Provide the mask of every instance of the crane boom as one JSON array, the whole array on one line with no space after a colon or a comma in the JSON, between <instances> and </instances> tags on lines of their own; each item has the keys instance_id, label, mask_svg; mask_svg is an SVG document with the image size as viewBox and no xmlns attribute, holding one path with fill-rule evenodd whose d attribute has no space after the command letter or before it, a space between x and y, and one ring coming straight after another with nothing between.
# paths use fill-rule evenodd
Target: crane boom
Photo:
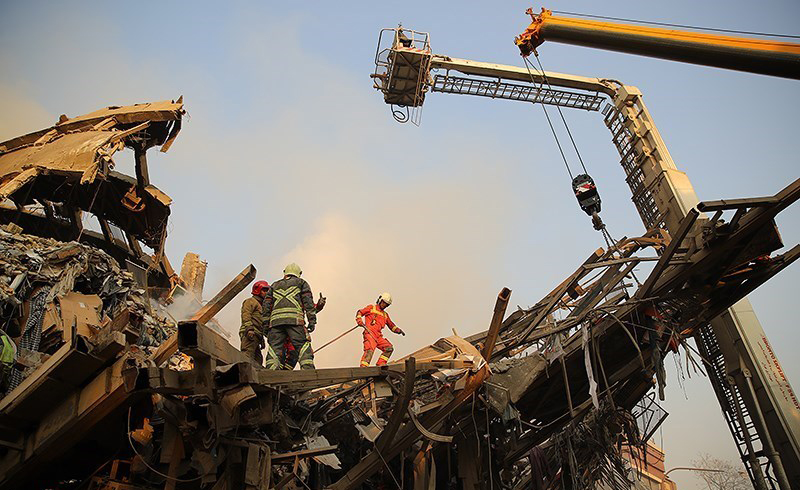
<instances>
[{"instance_id":1,"label":"crane boom","mask_svg":"<svg viewBox=\"0 0 800 490\"><path fill-rule=\"evenodd\" d=\"M637 88L610 79L585 77L550 72L532 73L523 68L454 58L431 53L428 33L399 28L381 30L375 60L374 87L383 93L385 102L419 112L428 92L442 92L532 102L597 111L602 100L610 102L603 110L605 124L611 132L635 205L647 230L660 228L676 234L682 220L699 202L687 175L678 170ZM800 404L748 300L744 298L696 333L695 339L703 357L710 362L707 371L724 416L752 482L758 490L800 485ZM689 244L703 232L700 225L686 238ZM418 125L419 117L411 116L410 120Z\"/></svg>"},{"instance_id":2,"label":"crane boom","mask_svg":"<svg viewBox=\"0 0 800 490\"><path fill-rule=\"evenodd\" d=\"M533 21L516 39L516 43L525 57L545 41L559 42L722 68L800 80L800 44L782 41L726 36L704 33L566 17L554 16L550 10L543 8L539 15L528 9Z\"/></svg>"}]
</instances>

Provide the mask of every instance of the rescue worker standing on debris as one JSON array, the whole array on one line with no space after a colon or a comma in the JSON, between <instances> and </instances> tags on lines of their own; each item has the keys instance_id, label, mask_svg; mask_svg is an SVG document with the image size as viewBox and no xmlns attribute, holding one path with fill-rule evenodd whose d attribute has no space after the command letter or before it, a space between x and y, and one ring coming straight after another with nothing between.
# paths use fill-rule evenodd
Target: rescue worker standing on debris
<instances>
[{"instance_id":1,"label":"rescue worker standing on debris","mask_svg":"<svg viewBox=\"0 0 800 490\"><path fill-rule=\"evenodd\" d=\"M264 321L263 310L263 301L267 294L270 285L265 281L257 281L252 288L252 296L243 302L241 310L241 326L239 332L241 343L241 351L261 365L263 361L262 349L266 346L264 342L263 325Z\"/></svg>"},{"instance_id":2,"label":"rescue worker standing on debris","mask_svg":"<svg viewBox=\"0 0 800 490\"><path fill-rule=\"evenodd\" d=\"M295 349L288 336L284 342L285 356L284 368L288 370L293 370L298 362L298 351ZM315 306L316 313L320 313L325 306L327 299L320 292L319 298Z\"/></svg>"},{"instance_id":3,"label":"rescue worker standing on debris","mask_svg":"<svg viewBox=\"0 0 800 490\"><path fill-rule=\"evenodd\" d=\"M393 352L393 346L391 342L382 335L382 330L386 325L394 333L406 336L402 329L396 326L389 316L385 309L392 304L392 299L390 293L384 292L378 297L376 304L367 306L361 309L356 312L356 322L359 326L364 327L363 338L364 338L363 347L364 350L360 365L363 367L369 366L376 348L380 349L382 353L376 364L377 366L385 365Z\"/></svg>"},{"instance_id":4,"label":"rescue worker standing on debris","mask_svg":"<svg viewBox=\"0 0 800 490\"><path fill-rule=\"evenodd\" d=\"M15 365L17 352L17 346L8 334L4 330L0 329L0 396L8 390L11 373Z\"/></svg>"},{"instance_id":5,"label":"rescue worker standing on debris","mask_svg":"<svg viewBox=\"0 0 800 490\"><path fill-rule=\"evenodd\" d=\"M267 335L268 350L267 352L266 367L275 370L289 368L284 364L285 358L284 343L288 337L297 352L297 358L301 369L314 369L313 356L309 333L314 331L316 324L316 310L311 289L308 283L299 276L303 273L297 264L293 263L286 266L283 279L274 282L267 294L264 301L264 312L265 326L268 326ZM306 330L305 321L306 316L308 320L308 325Z\"/></svg>"}]
</instances>

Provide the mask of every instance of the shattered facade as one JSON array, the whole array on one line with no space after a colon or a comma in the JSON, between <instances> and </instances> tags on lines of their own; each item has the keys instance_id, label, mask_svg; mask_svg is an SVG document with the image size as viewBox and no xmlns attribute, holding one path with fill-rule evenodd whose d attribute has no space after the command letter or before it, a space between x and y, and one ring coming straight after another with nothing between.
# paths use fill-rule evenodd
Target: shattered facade
<instances>
[{"instance_id":1,"label":"shattered facade","mask_svg":"<svg viewBox=\"0 0 800 490\"><path fill-rule=\"evenodd\" d=\"M4 327L16 340L20 353L10 388L0 403L0 488L175 489L367 488L538 489L630 488L648 458L647 442L665 415L654 400L664 387L663 360L671 352L681 352L702 371L703 359L686 342L721 312L797 259L800 247L773 256L783 246L772 218L800 197L800 179L769 199L705 202L698 209L719 212L710 220L693 210L672 235L661 229L596 250L568 277L532 306L506 313L512 291L500 291L486 330L463 338L454 334L385 366L272 372L254 364L215 330L213 316L256 276L251 265L206 303L202 303L205 263L188 254L178 276L162 254L170 199L148 182L145 150L153 146L168 148L178 133L183 107L180 101L111 108L74 119L63 118L56 126L0 145L0 221L0 298ZM126 145L135 151L137 178L114 173L111 155ZM197 310L187 318L171 318L168 306L178 294L188 295ZM82 212L97 216L103 233L83 229ZM654 265L647 277L635 277L634 268L649 261ZM735 219L725 223L720 216L735 209Z\"/></svg>"}]
</instances>

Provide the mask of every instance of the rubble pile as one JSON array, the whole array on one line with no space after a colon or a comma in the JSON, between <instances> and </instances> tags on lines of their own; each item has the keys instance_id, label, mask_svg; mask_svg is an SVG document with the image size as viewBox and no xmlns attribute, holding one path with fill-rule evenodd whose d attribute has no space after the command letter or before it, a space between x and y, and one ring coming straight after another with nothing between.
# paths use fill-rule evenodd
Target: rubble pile
<instances>
[{"instance_id":1,"label":"rubble pile","mask_svg":"<svg viewBox=\"0 0 800 490\"><path fill-rule=\"evenodd\" d=\"M148 347L158 345L175 332L176 324L154 310L144 288L135 282L132 273L121 269L115 260L102 250L77 242L64 242L22 233L11 224L0 229L0 309L5 330L12 336L21 336L20 355L24 356L28 352L54 353L65 341L64 329L74 328L91 343L96 333L122 315L126 316L125 332L132 344ZM22 379L18 379L10 388L14 388Z\"/></svg>"},{"instance_id":2,"label":"rubble pile","mask_svg":"<svg viewBox=\"0 0 800 490\"><path fill-rule=\"evenodd\" d=\"M753 209L737 211L737 227L718 234L703 234L701 229L716 226L692 213L681 222L680 233L671 236L658 229L595 251L569 276L534 305L505 315L511 290L500 291L488 328L465 338L454 334L388 365L291 371L264 369L229 343L215 326L213 317L256 277L251 264L206 303L201 302L206 263L189 253L178 276L162 254L147 255L140 244L163 251L170 200L147 178L145 150L158 144L168 148L178 133L183 109L180 101L110 108L73 119L64 118L54 127L0 144L0 324L18 348L10 390L0 400L0 487L111 490L181 489L248 490L316 488L342 489L568 489L625 488L632 476L629 461L646 452L646 442L666 414L657 409L644 425L636 408L647 394L664 388L664 354L680 347L721 312L800 257L800 245L779 256L769 255L783 245L771 218L800 196L800 180ZM109 142L131 147L136 155L137 179L109 171ZM165 306L182 291L191 311L172 319ZM103 234L81 228L83 212L97 216ZM642 284L632 276L635 267L646 260L655 265ZM68 151L79 147L83 153L78 161ZM643 257L640 252L653 248L657 256Z\"/></svg>"}]
</instances>

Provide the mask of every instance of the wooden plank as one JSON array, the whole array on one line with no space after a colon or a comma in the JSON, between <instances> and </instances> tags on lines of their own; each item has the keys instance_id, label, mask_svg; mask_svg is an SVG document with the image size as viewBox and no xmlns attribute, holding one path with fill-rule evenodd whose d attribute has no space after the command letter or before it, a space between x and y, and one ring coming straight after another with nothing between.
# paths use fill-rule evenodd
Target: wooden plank
<instances>
[{"instance_id":1,"label":"wooden plank","mask_svg":"<svg viewBox=\"0 0 800 490\"><path fill-rule=\"evenodd\" d=\"M691 209L682 220L679 228L664 251L645 282L636 292L633 298L638 299L644 298L648 296L666 268L682 242L692 228L700 213L695 209Z\"/></svg>"},{"instance_id":2,"label":"wooden plank","mask_svg":"<svg viewBox=\"0 0 800 490\"><path fill-rule=\"evenodd\" d=\"M320 387L341 382L387 376L390 372L405 373L406 365L396 364L389 364L382 366L354 367L346 368L333 368L310 370L287 371L279 370L257 369L257 377L258 383L267 386L308 382L319 383ZM465 368L472 367L472 363L459 362L455 361L444 364L440 361L416 363L416 372L435 370L447 368Z\"/></svg>"},{"instance_id":3,"label":"wooden plank","mask_svg":"<svg viewBox=\"0 0 800 490\"><path fill-rule=\"evenodd\" d=\"M501 349L493 353L493 358L499 358L505 355L520 343L525 341L551 311L558 301L586 275L590 272L584 266L595 263L607 254L601 249L596 249L584 262L578 269L561 283L540 301L537 304L534 308L539 308L536 314L521 333L517 337L516 342L506 345Z\"/></svg>"},{"instance_id":4,"label":"wooden plank","mask_svg":"<svg viewBox=\"0 0 800 490\"><path fill-rule=\"evenodd\" d=\"M622 258L608 260L600 262L593 264L585 265L586 269L593 269L605 267L634 261L637 262L658 261L660 259L657 257L628 257Z\"/></svg>"},{"instance_id":5,"label":"wooden plank","mask_svg":"<svg viewBox=\"0 0 800 490\"><path fill-rule=\"evenodd\" d=\"M57 368L60 363L69 353L72 349L70 345L64 344L46 361L27 377L13 390L4 397L0 402L0 413L6 415L13 411L15 407L31 393L36 392L39 387L46 382L50 374Z\"/></svg>"},{"instance_id":6,"label":"wooden plank","mask_svg":"<svg viewBox=\"0 0 800 490\"><path fill-rule=\"evenodd\" d=\"M291 452L279 454L272 454L271 458L272 462L278 462L289 459L310 457L334 453L338 450L338 444L324 447Z\"/></svg>"},{"instance_id":7,"label":"wooden plank","mask_svg":"<svg viewBox=\"0 0 800 490\"><path fill-rule=\"evenodd\" d=\"M202 308L190 318L190 320L202 324L208 321L228 303L255 278L256 270L252 264L247 267L219 292ZM161 344L153 357L154 362L158 365L160 365L167 360L177 351L178 345L178 336L176 332L168 339Z\"/></svg>"},{"instance_id":8,"label":"wooden plank","mask_svg":"<svg viewBox=\"0 0 800 490\"><path fill-rule=\"evenodd\" d=\"M16 443L23 443L25 450L21 452L9 452L0 458L0 488L17 486L29 475L47 461L52 460L72 448L73 444L93 429L94 425L123 403L129 397L124 388L122 372L127 358L123 357L104 370L88 385L66 398L43 417L38 426Z\"/></svg>"},{"instance_id":9,"label":"wooden plank","mask_svg":"<svg viewBox=\"0 0 800 490\"><path fill-rule=\"evenodd\" d=\"M179 322L177 336L177 348L191 356L196 356L198 355L210 357L224 364L230 364L242 362L252 362L254 361L228 342L225 338L210 328L194 320Z\"/></svg>"},{"instance_id":10,"label":"wooden plank","mask_svg":"<svg viewBox=\"0 0 800 490\"><path fill-rule=\"evenodd\" d=\"M511 290L504 287L498 294L486 340L483 347L481 354L487 362L491 359L491 356L495 346L499 332L511 294Z\"/></svg>"},{"instance_id":11,"label":"wooden plank","mask_svg":"<svg viewBox=\"0 0 800 490\"><path fill-rule=\"evenodd\" d=\"M256 269L251 263L238 275L223 288L197 312L189 319L202 324L208 321L226 305L254 279L256 274Z\"/></svg>"},{"instance_id":12,"label":"wooden plank","mask_svg":"<svg viewBox=\"0 0 800 490\"><path fill-rule=\"evenodd\" d=\"M770 205L778 202L778 199L774 196L769 196L767 197L720 200L700 202L697 206L698 209L703 212L710 212L726 210L741 209Z\"/></svg>"},{"instance_id":13,"label":"wooden plank","mask_svg":"<svg viewBox=\"0 0 800 490\"><path fill-rule=\"evenodd\" d=\"M639 261L633 261L620 271L618 270L623 263L610 267L595 284L593 288L585 295L569 315L569 317L579 317L594 307L621 281L638 265Z\"/></svg>"}]
</instances>

